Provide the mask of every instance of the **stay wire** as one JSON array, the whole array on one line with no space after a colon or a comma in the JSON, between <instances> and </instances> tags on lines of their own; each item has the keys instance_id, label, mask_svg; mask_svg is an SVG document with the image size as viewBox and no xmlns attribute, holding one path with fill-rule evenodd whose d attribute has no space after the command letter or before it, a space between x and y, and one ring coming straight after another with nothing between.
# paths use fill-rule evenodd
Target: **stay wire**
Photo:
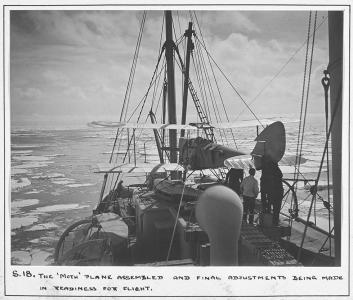
<instances>
[{"instance_id":1,"label":"stay wire","mask_svg":"<svg viewBox=\"0 0 353 300\"><path fill-rule=\"evenodd\" d=\"M200 50L199 52L200 54L203 67L204 71L206 75L206 80L209 91L211 101L213 109L214 114L216 119L216 122L221 122L221 116L219 108L216 99L214 90L212 84L207 66L205 60L203 52ZM226 131L225 129L220 129L219 131L219 135L221 139L222 143L226 143L229 147L229 142L227 138ZM218 84L215 77L210 59L206 52L206 54L208 61L209 69L210 67L217 89L218 87ZM195 12L193 12L195 17L196 22L198 27L198 31L204 44L205 44L202 33L201 28L199 25L197 17ZM225 110L225 114L228 121L229 123L229 120L227 112ZM224 108L224 105L222 97L220 97L221 102ZM218 92L220 96L219 89L218 90ZM199 49L201 48L199 45Z\"/></svg>"},{"instance_id":2,"label":"stay wire","mask_svg":"<svg viewBox=\"0 0 353 300\"><path fill-rule=\"evenodd\" d=\"M200 57L199 52L200 54L200 48L198 44L196 42L195 44L195 55L194 55L198 70L199 74L200 82L200 90L202 90L202 96L204 104L206 115L207 119L211 122L212 120L210 115L210 111L207 94L205 86L204 76L203 76L201 63L200 61Z\"/></svg>"},{"instance_id":3,"label":"stay wire","mask_svg":"<svg viewBox=\"0 0 353 300\"><path fill-rule=\"evenodd\" d=\"M198 38L196 37L200 42L200 44L205 50L208 54L210 58L213 62L222 75L226 80L231 87L241 100L243 103L263 128L265 128L265 127L257 116L254 112L250 107L243 97L242 97L240 93L235 87L220 67L215 60L210 54L209 52Z\"/></svg>"},{"instance_id":4,"label":"stay wire","mask_svg":"<svg viewBox=\"0 0 353 300\"><path fill-rule=\"evenodd\" d=\"M158 101L156 107L155 112L157 112L160 104L161 102L163 91L164 88L162 84L161 89L159 94Z\"/></svg>"},{"instance_id":5,"label":"stay wire","mask_svg":"<svg viewBox=\"0 0 353 300\"><path fill-rule=\"evenodd\" d=\"M249 105L253 104L258 98L270 85L282 72L287 66L295 57L302 49L306 44L306 38L305 40L295 51L290 57L282 66L273 76L261 89L256 95L249 103ZM328 17L326 16L323 20L314 30L314 31L318 31L319 28L327 21ZM239 120L238 119L244 111L244 108L237 116L235 119L235 120ZM313 34L312 32L311 36Z\"/></svg>"},{"instance_id":6,"label":"stay wire","mask_svg":"<svg viewBox=\"0 0 353 300\"><path fill-rule=\"evenodd\" d=\"M310 84L311 80L312 68L313 59L315 40L315 31L313 35L312 34L312 39L311 52L309 68L308 79L306 95L305 106L303 123L301 141L300 146L299 159L302 155L303 144L304 138L305 130L307 115L307 110L309 98ZM314 27L315 29L317 18L317 11L315 12L314 23Z\"/></svg>"},{"instance_id":7,"label":"stay wire","mask_svg":"<svg viewBox=\"0 0 353 300\"><path fill-rule=\"evenodd\" d=\"M302 155L304 139L307 114L307 110L309 99L310 84L311 80L312 66L314 50L315 40L315 31L312 36L312 40L310 58L309 63L308 78L306 94L305 105L303 119L302 131L301 136L300 146L299 155L296 156L296 160L299 159L299 162ZM316 225L316 201L317 199L315 194L314 201L314 222ZM314 23L314 28L316 27L317 15L317 11L315 12ZM300 165L298 162L298 171L300 170ZM298 178L299 176L299 172L296 177ZM315 183L317 186L318 180Z\"/></svg>"},{"instance_id":8,"label":"stay wire","mask_svg":"<svg viewBox=\"0 0 353 300\"><path fill-rule=\"evenodd\" d=\"M305 61L304 68L303 81L301 98L300 119L298 126L298 132L297 141L296 154L295 167L299 170L294 173L294 181L295 183L298 179L298 174L300 170L300 157L298 160L298 156L300 152L300 143L302 131L303 110L304 106L304 99L306 85L307 67L309 49L310 37L311 23L312 17L312 13L310 10L309 15L308 28L307 33L306 48ZM295 185L295 193L297 190L297 185Z\"/></svg>"},{"instance_id":9,"label":"stay wire","mask_svg":"<svg viewBox=\"0 0 353 300\"><path fill-rule=\"evenodd\" d=\"M183 187L183 188L181 196L178 207L177 214L175 220L172 234L167 255L166 260L168 262L170 257L171 251L172 246L176 230L177 225L179 218L181 206L183 199L186 184L184 182Z\"/></svg>"},{"instance_id":10,"label":"stay wire","mask_svg":"<svg viewBox=\"0 0 353 300\"><path fill-rule=\"evenodd\" d=\"M161 73L165 70L164 67L165 56L163 59L163 66L159 72L158 71L159 65L162 55L164 49L162 47L162 49L159 55L156 67L154 72L148 89L144 96L131 115L128 121L130 121L131 118L134 114L138 107L142 104L139 115L137 120L137 124L139 121L144 107L150 90L153 85L154 84L155 84L157 80L159 80ZM131 138L128 144L128 147L130 147L133 137L134 139L135 130L134 133ZM126 152L123 161L124 163L127 155L127 153ZM159 73L156 75L157 71Z\"/></svg>"},{"instance_id":11,"label":"stay wire","mask_svg":"<svg viewBox=\"0 0 353 300\"><path fill-rule=\"evenodd\" d=\"M179 15L179 11L177 11L177 18L178 22L179 30L180 35L183 36L181 28L180 20ZM183 52L185 52L185 47L183 43L182 46Z\"/></svg>"},{"instance_id":12,"label":"stay wire","mask_svg":"<svg viewBox=\"0 0 353 300\"><path fill-rule=\"evenodd\" d=\"M159 85L160 79L161 77L159 76L158 82L157 84L155 80L153 95L151 106L150 110L153 111L154 100L155 99L156 91L156 90ZM162 47L162 43L164 28L164 22L165 18L163 18L162 25L161 34L160 32L159 47L159 52L161 52Z\"/></svg>"},{"instance_id":13,"label":"stay wire","mask_svg":"<svg viewBox=\"0 0 353 300\"><path fill-rule=\"evenodd\" d=\"M199 46L197 45L196 44L197 51L197 55L199 60L200 70L201 74L203 74L204 90L206 97L208 110L209 112L209 117L211 117L210 115L209 102L209 98L211 99L211 103L213 108L214 113L215 112L215 108L212 99L211 91L210 89L207 71L205 67L205 66L202 53ZM215 113L216 122L219 122L218 119L217 115ZM208 89L205 87L208 86ZM208 93L209 96L207 96Z\"/></svg>"},{"instance_id":14,"label":"stay wire","mask_svg":"<svg viewBox=\"0 0 353 300\"><path fill-rule=\"evenodd\" d=\"M120 116L119 120L120 122L123 120L124 110L125 112L125 117L126 119L126 114L129 105L131 92L133 84L135 72L136 67L139 54L140 47L143 34L144 28L147 12L145 10L143 13L142 19L140 23L140 27L137 42L135 48L132 65L130 71L128 82L125 93L123 105ZM113 157L116 146L117 138L119 134L119 129L117 129L115 139L110 157L109 162L110 164L112 161ZM106 182L108 179L108 177L105 177L102 189L106 189L105 188L106 186ZM111 179L110 188L111 188L114 178L114 174ZM102 190L101 196L102 194L103 196L104 190Z\"/></svg>"},{"instance_id":15,"label":"stay wire","mask_svg":"<svg viewBox=\"0 0 353 300\"><path fill-rule=\"evenodd\" d=\"M144 28L147 13L148 12L144 11L140 25L140 28L137 41L135 48L132 65L130 71L127 87L125 93L123 105L120 116L119 121L120 122L121 122L126 119L126 113L127 113L130 100L131 92L133 84L136 67L140 49L143 34ZM109 162L111 163L113 154L116 146L116 143L117 139L115 139L111 155ZM119 133L119 129L117 129L116 137L117 137Z\"/></svg>"},{"instance_id":16,"label":"stay wire","mask_svg":"<svg viewBox=\"0 0 353 300\"><path fill-rule=\"evenodd\" d=\"M221 69L204 45L201 41L201 45L214 63L217 68L230 85L240 98L249 110L258 121L260 125L264 128L263 124L261 122L246 102L241 96L240 94ZM278 76L294 57L302 48L306 43L306 41L305 41L285 64L275 76L271 81L271 82ZM327 17L316 27L315 32L318 30L327 19ZM305 176L298 169L298 173L305 179ZM199 40L197 36L195 38ZM297 169L296 165L294 169Z\"/></svg>"},{"instance_id":17,"label":"stay wire","mask_svg":"<svg viewBox=\"0 0 353 300\"><path fill-rule=\"evenodd\" d=\"M197 63L196 58L195 58L193 53L192 52L191 57L193 62L192 66L193 65L196 77L196 79L200 93L203 104L203 107L205 108L204 98L203 91L201 87L199 72L197 65ZM203 109L206 116L207 116L207 111L205 110L207 109ZM199 115L200 121L202 121L200 117Z\"/></svg>"},{"instance_id":18,"label":"stay wire","mask_svg":"<svg viewBox=\"0 0 353 300\"><path fill-rule=\"evenodd\" d=\"M133 72L132 76L134 77L137 63L137 59L139 54L140 47L142 39L144 27L147 12L145 10L144 12L142 22L142 26L141 24L142 29L140 31L140 35L138 41L138 45L136 53L136 60L134 61ZM127 114L130 101L130 98L133 85L133 80L132 82L129 91L128 97L129 101L127 103L127 107L126 105L124 120L126 119Z\"/></svg>"},{"instance_id":19,"label":"stay wire","mask_svg":"<svg viewBox=\"0 0 353 300\"><path fill-rule=\"evenodd\" d=\"M329 140L336 115L336 114L341 103L340 98L341 100L342 89L341 87L338 92L332 117L328 133L326 136L326 139L323 153L321 159L319 170L317 176L316 183L319 179L321 174L322 168L325 158L326 152L328 148L328 146ZM308 225L310 218L315 196L317 195L314 192L310 207L308 212L307 221L305 225L304 232L302 238L301 245L300 245L298 254L297 258L298 262L300 259L303 246L307 231Z\"/></svg>"},{"instance_id":20,"label":"stay wire","mask_svg":"<svg viewBox=\"0 0 353 300\"><path fill-rule=\"evenodd\" d=\"M215 97L212 85L210 79L209 73L205 62L204 56L202 51L200 51L200 56L203 69L205 74L206 82L208 87L209 95L210 97L213 110L216 121L217 122L221 122L221 119L218 106L215 100ZM226 136L224 132L224 129L222 129L219 131L222 143L228 143Z\"/></svg>"},{"instance_id":21,"label":"stay wire","mask_svg":"<svg viewBox=\"0 0 353 300\"><path fill-rule=\"evenodd\" d=\"M119 121L121 122L126 120L126 116L128 109L133 83L137 62L138 57L142 39L147 12L145 11L144 10L143 15L141 22L140 29L139 33L135 50L134 57L130 73L127 87L124 99L124 102ZM113 150L111 156L111 159L115 149L116 144L114 142ZM117 129L116 138L119 134L119 129ZM119 150L121 143L121 139L119 142L118 148ZM128 100L125 107L126 98ZM116 162L117 160L117 155L116 157ZM124 119L123 117L124 114Z\"/></svg>"},{"instance_id":22,"label":"stay wire","mask_svg":"<svg viewBox=\"0 0 353 300\"><path fill-rule=\"evenodd\" d=\"M209 122L211 122L209 105L208 104L208 100L206 91L204 81L201 64L200 61L200 47L196 42L196 35L194 35L195 39L195 47L194 51L195 55L193 54L192 56L194 63L195 70L198 69L199 79L199 88L201 92L202 101L203 101L205 115L207 118ZM190 10L189 12L191 21L194 23L193 15L192 14Z\"/></svg>"},{"instance_id":23,"label":"stay wire","mask_svg":"<svg viewBox=\"0 0 353 300\"><path fill-rule=\"evenodd\" d=\"M324 71L325 77L322 78L322 84L324 89L325 99L325 131L327 136L328 130L328 121L329 123L328 116L329 111L328 106L328 94L330 79L326 76L328 75L327 71L328 70ZM330 188L330 173L329 154L329 150L328 148L326 153L327 183L327 189L328 209L328 216L329 232L331 232L331 219ZM332 244L331 237L329 237L329 252L330 256L332 255L332 251L331 250Z\"/></svg>"},{"instance_id":24,"label":"stay wire","mask_svg":"<svg viewBox=\"0 0 353 300\"><path fill-rule=\"evenodd\" d=\"M159 64L162 56L163 50L162 50L159 55L157 63L148 88L147 91L143 97L140 102L135 109L128 120L129 122L130 120L139 106L141 105L141 107L137 120L137 124L141 118L142 112L146 103L147 98L150 90L152 88L153 84L157 79L160 75L163 69L160 71L158 75L156 75L158 71ZM132 140L134 136L132 136L128 144L128 147L130 147ZM127 154L126 152L123 161L124 163L127 156Z\"/></svg>"},{"instance_id":25,"label":"stay wire","mask_svg":"<svg viewBox=\"0 0 353 300\"><path fill-rule=\"evenodd\" d=\"M208 53L209 52L206 52L208 60L211 70L218 93L226 118L227 122L231 122L230 121L227 110L225 106L225 105L222 94L220 90L219 85L217 79L215 75L214 69L209 56ZM199 29L200 34L202 41L206 48L206 43L203 37L203 36L199 22L195 11L194 10L194 14L197 25ZM230 130L235 147L236 147L237 150L238 148L235 138L234 133L232 128L230 128Z\"/></svg>"},{"instance_id":26,"label":"stay wire","mask_svg":"<svg viewBox=\"0 0 353 300\"><path fill-rule=\"evenodd\" d=\"M158 70L158 66L163 52L163 50L159 55L158 61L155 70L148 88L146 92L134 109L127 121L128 122L130 121L139 107L145 103L151 88L156 80L158 75L159 77L164 69L161 69L157 75L156 77L156 74ZM164 64L165 59L164 57L162 64Z\"/></svg>"},{"instance_id":27,"label":"stay wire","mask_svg":"<svg viewBox=\"0 0 353 300\"><path fill-rule=\"evenodd\" d=\"M158 74L155 81L154 82L154 91L151 103L150 111L153 111L154 104L157 91L157 90L160 85L161 80L162 76L161 77L162 72L161 71L162 71L164 67L162 67L161 70ZM157 108L154 110L157 111L158 107L157 105ZM163 89L163 83L162 85L162 91ZM163 62L164 64L164 61Z\"/></svg>"}]
</instances>

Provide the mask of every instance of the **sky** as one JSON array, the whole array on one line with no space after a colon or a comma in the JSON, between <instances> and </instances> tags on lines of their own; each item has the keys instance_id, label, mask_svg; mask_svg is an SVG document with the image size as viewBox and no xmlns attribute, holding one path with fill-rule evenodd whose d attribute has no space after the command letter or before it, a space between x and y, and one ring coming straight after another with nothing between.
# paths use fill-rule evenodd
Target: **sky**
<instances>
[{"instance_id":1,"label":"sky","mask_svg":"<svg viewBox=\"0 0 353 300\"><path fill-rule=\"evenodd\" d=\"M10 96L11 124L27 123L48 124L84 123L95 120L105 120L118 121L122 106L143 11L89 10L82 10L32 10L24 11L12 10L10 16ZM309 11L209 11L195 11L201 30L195 25L197 37L203 38L210 54L222 71L258 117L269 116L290 115L299 118L302 90ZM131 111L146 92L157 62L164 12L148 10L131 97ZM308 113L323 113L323 89L321 85L321 79L328 62L327 12L319 11L316 24L322 24L316 33L313 58ZM216 77L223 96L224 106L230 120L235 120L240 112L245 116L251 116L250 112L219 71L215 68ZM190 13L185 9L179 12L173 11L175 32L177 37L181 36L188 24ZM180 120L181 80L176 77L178 122ZM288 61L297 50L297 53L276 78L270 81ZM191 81L197 82L196 72L191 72ZM261 90L263 92L252 102Z\"/></svg>"}]
</instances>

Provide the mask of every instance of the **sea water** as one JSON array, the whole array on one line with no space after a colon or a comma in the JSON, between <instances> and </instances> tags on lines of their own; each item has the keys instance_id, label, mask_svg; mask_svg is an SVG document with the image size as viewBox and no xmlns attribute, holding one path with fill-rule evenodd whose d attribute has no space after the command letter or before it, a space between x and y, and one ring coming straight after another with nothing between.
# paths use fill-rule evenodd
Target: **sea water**
<instances>
[{"instance_id":1,"label":"sea water","mask_svg":"<svg viewBox=\"0 0 353 300\"><path fill-rule=\"evenodd\" d=\"M6 228L11 231L11 264L28 265L48 265L53 263L53 256L56 244L62 233L70 224L90 216L98 202L103 180L103 174L95 173L97 163L108 163L114 142L116 129L110 128L94 128L88 127L65 129L37 129L13 127L11 131L11 170L5 170L11 176L11 195L9 200L11 227ZM306 179L315 179L319 168L325 142L324 117L313 119L306 127L302 153L305 160L301 167L301 172ZM131 144L131 154L125 157L125 162L134 162L135 157L138 162L158 162L158 157L154 142L153 132L142 132L138 134L136 148ZM287 147L286 152L287 162L282 163L281 167L285 177L293 177L290 165L297 148L298 123L287 123L286 128ZM256 128L242 128L233 130L238 149L249 153L252 149L256 135ZM311 195L302 182L297 192L299 199L301 216L305 218L310 205ZM322 201L316 201L314 219L327 229L328 210L323 206ZM116 145L115 152L123 158L128 140L128 136L126 132L119 150ZM323 167L319 185L326 186L326 162ZM323 189L320 193L323 199L327 198L327 189ZM230 133L226 132L225 136L231 141ZM257 178L261 174L257 171Z\"/></svg>"}]
</instances>

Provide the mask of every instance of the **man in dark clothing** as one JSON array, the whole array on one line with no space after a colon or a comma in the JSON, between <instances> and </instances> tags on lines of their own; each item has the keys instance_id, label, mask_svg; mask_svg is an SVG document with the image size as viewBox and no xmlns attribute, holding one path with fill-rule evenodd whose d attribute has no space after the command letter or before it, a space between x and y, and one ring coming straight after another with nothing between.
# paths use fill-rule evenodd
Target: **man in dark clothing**
<instances>
[{"instance_id":1,"label":"man in dark clothing","mask_svg":"<svg viewBox=\"0 0 353 300\"><path fill-rule=\"evenodd\" d=\"M240 185L243 179L243 175L244 173L243 169L239 169L231 168L227 174L226 177L226 185L235 191L238 195L241 193L240 189Z\"/></svg>"},{"instance_id":2,"label":"man in dark clothing","mask_svg":"<svg viewBox=\"0 0 353 300\"><path fill-rule=\"evenodd\" d=\"M267 159L264 159L262 167L261 186L261 198L263 210L265 212L270 212L272 206L273 219L272 220L274 226L277 226L279 222L279 216L283 195L284 189L283 191L282 179L283 175L277 163Z\"/></svg>"},{"instance_id":3,"label":"man in dark clothing","mask_svg":"<svg viewBox=\"0 0 353 300\"><path fill-rule=\"evenodd\" d=\"M261 200L262 208L262 212L264 213L268 213L270 212L270 208L269 197L267 192L267 188L268 184L265 179L269 180L268 179L266 175L264 175L264 170L262 170L262 175L260 179Z\"/></svg>"}]
</instances>

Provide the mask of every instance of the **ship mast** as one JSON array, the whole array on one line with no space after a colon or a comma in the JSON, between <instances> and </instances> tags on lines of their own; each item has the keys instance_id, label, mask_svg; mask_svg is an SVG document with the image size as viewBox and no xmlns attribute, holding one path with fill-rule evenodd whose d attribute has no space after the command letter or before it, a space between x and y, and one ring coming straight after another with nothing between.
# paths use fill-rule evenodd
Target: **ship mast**
<instances>
[{"instance_id":1,"label":"ship mast","mask_svg":"<svg viewBox=\"0 0 353 300\"><path fill-rule=\"evenodd\" d=\"M182 115L181 124L185 124L186 122L187 101L188 96L189 78L190 57L191 53L194 48L194 46L191 38L193 33L192 26L192 22L189 22L189 24L188 28L185 32L184 36L187 37L187 47L186 60L184 74L184 84L183 93L184 91L183 98ZM181 132L181 137L185 137L184 136L185 131L183 129Z\"/></svg>"},{"instance_id":2,"label":"ship mast","mask_svg":"<svg viewBox=\"0 0 353 300\"><path fill-rule=\"evenodd\" d=\"M174 46L172 24L172 15L171 11L165 11L166 31L165 53L167 66L167 71L168 93L168 120L169 124L176 124L176 112L175 89L174 66ZM177 132L174 128L173 130L169 130L169 137L170 159L171 163L177 163Z\"/></svg>"},{"instance_id":3,"label":"ship mast","mask_svg":"<svg viewBox=\"0 0 353 300\"><path fill-rule=\"evenodd\" d=\"M332 165L333 187L333 199L334 221L335 251L335 265L337 266L341 265L341 170L342 118L342 70L343 48L343 11L333 11L328 13L329 35L329 65L328 70L330 74L330 93L332 132L331 140L332 142Z\"/></svg>"}]
</instances>

